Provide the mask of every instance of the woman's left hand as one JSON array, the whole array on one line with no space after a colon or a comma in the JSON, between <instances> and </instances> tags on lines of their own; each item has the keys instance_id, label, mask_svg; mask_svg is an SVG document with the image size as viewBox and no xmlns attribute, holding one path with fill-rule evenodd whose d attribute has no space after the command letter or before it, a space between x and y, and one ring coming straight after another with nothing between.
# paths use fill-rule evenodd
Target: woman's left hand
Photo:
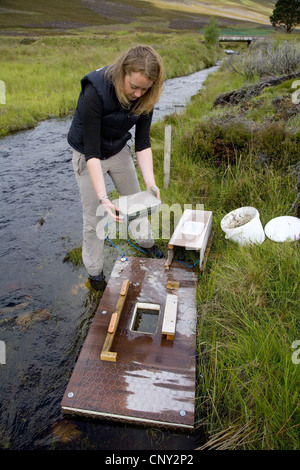
<instances>
[{"instance_id":1,"label":"woman's left hand","mask_svg":"<svg viewBox=\"0 0 300 470\"><path fill-rule=\"evenodd\" d=\"M154 184L155 185L147 186L147 190L149 190L158 198L156 199L160 199L160 191L158 187Z\"/></svg>"}]
</instances>

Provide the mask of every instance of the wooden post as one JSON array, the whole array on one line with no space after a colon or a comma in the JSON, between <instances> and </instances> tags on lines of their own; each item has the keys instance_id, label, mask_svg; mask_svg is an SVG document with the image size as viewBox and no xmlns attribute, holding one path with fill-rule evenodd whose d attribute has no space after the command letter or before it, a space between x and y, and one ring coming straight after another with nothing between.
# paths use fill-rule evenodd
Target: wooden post
<instances>
[{"instance_id":1,"label":"wooden post","mask_svg":"<svg viewBox=\"0 0 300 470\"><path fill-rule=\"evenodd\" d=\"M169 186L170 178L170 166L171 146L171 125L166 125L165 128L165 135L164 156L164 187L166 190Z\"/></svg>"}]
</instances>

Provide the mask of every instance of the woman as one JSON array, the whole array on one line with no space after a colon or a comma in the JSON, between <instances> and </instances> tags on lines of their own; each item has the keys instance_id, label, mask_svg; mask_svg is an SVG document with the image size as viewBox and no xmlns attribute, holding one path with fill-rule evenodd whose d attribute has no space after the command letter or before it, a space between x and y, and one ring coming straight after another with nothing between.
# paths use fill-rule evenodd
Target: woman
<instances>
[{"instance_id":1,"label":"woman","mask_svg":"<svg viewBox=\"0 0 300 470\"><path fill-rule=\"evenodd\" d=\"M162 89L164 77L161 59L151 46L140 45L125 52L110 66L99 69L85 76L81 81L81 89L74 117L68 135L68 141L73 149L73 165L80 191L83 211L83 247L82 252L83 262L88 272L91 284L97 289L103 289L105 285L103 273L103 252L104 240L97 237L96 228L99 218L96 213L100 203L113 220L119 221L118 208L111 202L106 193L105 178L106 172L110 175L120 196L132 194L140 191L131 151L126 142L132 137L129 131L135 124L135 150L138 163L147 188L156 186L155 181L150 140L150 129L154 105L159 99ZM148 218L131 222L131 230L142 249L150 255L161 258L162 254L154 244ZM156 197L160 197L158 188Z\"/></svg>"}]
</instances>

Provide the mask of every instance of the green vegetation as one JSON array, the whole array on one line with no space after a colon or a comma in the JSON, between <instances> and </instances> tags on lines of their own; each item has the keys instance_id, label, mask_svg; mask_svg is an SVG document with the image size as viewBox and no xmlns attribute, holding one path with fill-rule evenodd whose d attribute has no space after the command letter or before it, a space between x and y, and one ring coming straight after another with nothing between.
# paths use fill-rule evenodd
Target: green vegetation
<instances>
[{"instance_id":1,"label":"green vegetation","mask_svg":"<svg viewBox=\"0 0 300 470\"><path fill-rule=\"evenodd\" d=\"M299 449L299 365L292 361L292 344L299 339L299 242L274 243L267 239L259 246L241 247L225 239L220 227L221 218L234 208L251 204L259 210L263 227L272 218L285 214L296 215L297 183L299 176L299 106L291 101L294 79L285 80L276 86L262 87L258 93L251 93L251 87L265 79L270 70L276 75L298 71L293 64L292 43L284 43L285 37L276 36L275 47L258 45L249 48L245 54L229 59L216 74L209 76L203 90L192 99L185 112L168 116L164 121L154 125L151 132L155 171L164 204L204 204L205 209L213 212L214 241L204 274L200 276L197 288L198 307L197 426L205 431L208 442L201 448L224 449ZM170 25L187 19L184 8L178 4L176 10L161 10L159 1L148 3L136 0L128 1L128 15L134 13L134 22L120 25L116 18L102 17L83 7L79 0L60 3L45 0L42 6L30 0L24 13L22 0L1 2L1 7L15 11L1 16L1 31L14 31L14 36L2 36L0 42L0 79L6 83L6 104L0 106L0 135L35 125L43 118L66 115L74 110L82 76L89 71L111 62L121 50L137 43L152 44L163 57L167 78L191 73L212 64L222 55L222 49L206 48L199 32L176 32ZM172 125L171 183L167 190L163 189L164 123ZM246 87L250 93L241 94L239 100L225 106L215 104L216 97L234 90L240 90ZM255 25L232 21L227 30L239 34L265 32ZM236 6L244 5L265 15L270 2L255 2L232 2ZM76 247L65 259L77 265L81 263L81 247ZM274 70L274 63L284 65L281 57L289 57L289 72ZM151 4L152 16L141 14L139 8ZM299 65L297 45L295 46L295 63ZM166 240L159 240L158 244L165 250ZM262 46L266 54L259 54ZM51 25L54 15L57 21ZM63 34L58 36L59 27Z\"/></svg>"},{"instance_id":2,"label":"green vegetation","mask_svg":"<svg viewBox=\"0 0 300 470\"><path fill-rule=\"evenodd\" d=\"M217 51L210 51L202 44L200 35L193 33L162 35L150 33L131 33L126 30L112 35L105 34L93 35L89 34L79 37L38 37L31 40L27 38L13 37L2 38L0 42L0 76L6 86L6 104L0 106L0 137L10 132L35 126L41 120L51 117L67 115L75 109L80 86L80 80L86 73L109 63L124 49L138 43L145 43L152 44L161 55L164 61L167 78L185 75L214 64L218 56Z\"/></svg>"},{"instance_id":3,"label":"green vegetation","mask_svg":"<svg viewBox=\"0 0 300 470\"><path fill-rule=\"evenodd\" d=\"M230 106L214 106L215 99L222 93L259 83L258 75L248 83L244 76L234 71L227 63L217 73L209 77L203 90L194 98L184 114L169 116L165 121L172 125L172 172L170 189L161 191L163 202L171 204L175 202L199 204L203 203L206 210L213 211L214 242L205 272L199 279L197 294L199 310L198 335L198 426L208 433L208 442L201 448L224 449L299 449L299 366L292 361L292 344L299 336L299 242L275 243L267 239L260 246L242 247L224 239L224 235L220 228L220 221L225 214L238 207L252 205L259 210L263 226L272 218L282 215L296 215L294 203L297 197L297 176L299 172L299 109L292 102L292 80L284 81L281 85L264 89L257 95ZM163 126L156 124L153 129L156 170L161 188L163 179Z\"/></svg>"},{"instance_id":4,"label":"green vegetation","mask_svg":"<svg viewBox=\"0 0 300 470\"><path fill-rule=\"evenodd\" d=\"M205 26L203 30L204 37L204 41L206 45L216 46L218 43L220 34L220 30L218 21L213 17L211 17L209 21L208 25Z\"/></svg>"},{"instance_id":5,"label":"green vegetation","mask_svg":"<svg viewBox=\"0 0 300 470\"><path fill-rule=\"evenodd\" d=\"M82 245L75 247L68 252L65 257L63 261L71 263L74 267L79 267L83 265L82 256Z\"/></svg>"},{"instance_id":6,"label":"green vegetation","mask_svg":"<svg viewBox=\"0 0 300 470\"><path fill-rule=\"evenodd\" d=\"M299 450L299 366L292 361L292 344L299 335L299 246L290 243L278 244L267 241L258 247L242 248L233 244L218 249L218 260L213 261L209 272L205 274L203 285L199 289L200 312L199 331L200 364L199 369L199 396L201 396L202 408L199 414L199 420L208 430L210 437L204 448L262 450ZM213 296L211 293L213 283Z\"/></svg>"},{"instance_id":7,"label":"green vegetation","mask_svg":"<svg viewBox=\"0 0 300 470\"><path fill-rule=\"evenodd\" d=\"M300 4L298 0L277 0L273 13L270 18L271 24L276 28L283 28L287 33L291 33L295 26L300 25Z\"/></svg>"}]
</instances>

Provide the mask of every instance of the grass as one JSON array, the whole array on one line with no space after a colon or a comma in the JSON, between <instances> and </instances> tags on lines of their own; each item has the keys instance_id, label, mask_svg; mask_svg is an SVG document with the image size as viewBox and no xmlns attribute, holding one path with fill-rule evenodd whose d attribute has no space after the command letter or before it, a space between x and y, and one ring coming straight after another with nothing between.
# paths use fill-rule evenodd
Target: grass
<instances>
[{"instance_id":1,"label":"grass","mask_svg":"<svg viewBox=\"0 0 300 470\"><path fill-rule=\"evenodd\" d=\"M71 263L74 267L79 267L83 265L82 256L82 247L81 245L71 249L66 255L63 261Z\"/></svg>"},{"instance_id":2,"label":"grass","mask_svg":"<svg viewBox=\"0 0 300 470\"><path fill-rule=\"evenodd\" d=\"M299 336L299 243L275 243L267 240L260 246L242 248L225 239L220 227L221 218L232 209L245 205L253 205L259 210L263 226L272 218L284 214L296 215L293 205L297 195L296 187L297 173L292 170L299 161L299 116L290 113L291 81L265 91L261 95L235 107L215 108L212 103L220 93L240 88L246 84L245 77L223 66L218 73L209 76L204 88L192 101L182 115L175 114L154 125L151 132L156 177L164 204L204 204L205 209L213 211L214 240L205 272L199 279L197 290L198 313L197 426L207 433L207 441L203 448L232 449L299 449L299 366L292 361L292 344ZM216 60L217 52L205 48L198 33L183 33L155 34L148 30L141 33L124 25L111 35L102 30L92 32L82 29L63 36L41 33L25 41L19 36L2 38L0 44L1 61L0 74L6 85L6 105L0 105L0 135L35 125L40 119L68 114L76 105L80 79L88 71L110 62L124 48L139 42L153 43L164 59L167 77L182 75L207 66ZM167 190L163 189L164 123L172 124L171 184ZM74 249L75 263L81 263L81 247ZM164 247L167 241L163 240L159 244Z\"/></svg>"},{"instance_id":3,"label":"grass","mask_svg":"<svg viewBox=\"0 0 300 470\"><path fill-rule=\"evenodd\" d=\"M299 445L299 396L299 372L297 366L292 361L292 344L299 333L299 283L297 279L300 265L297 245L288 243L278 245L266 240L261 246L241 249L238 245L224 247L222 257L214 267L214 295L210 302L205 301L205 294L200 292L201 315L199 323L200 367L199 389L206 410L205 418L199 417L199 422L205 423L211 438L205 446L221 449L283 449L288 450L297 449Z\"/></svg>"},{"instance_id":4,"label":"grass","mask_svg":"<svg viewBox=\"0 0 300 470\"><path fill-rule=\"evenodd\" d=\"M233 108L213 108L214 99L222 92L240 88L246 81L241 75L231 72L224 66L216 74L208 77L205 88L194 98L184 114L169 116L165 121L172 125L172 166L171 183L168 190L161 189L163 202L203 204L205 209L213 211L214 241L206 269L198 284L197 297L199 310L198 333L198 370L197 415L198 427L206 431L209 439L200 449L299 450L299 366L292 361L292 343L299 338L299 271L300 265L299 242L275 243L267 239L261 246L242 247L224 239L220 226L221 218L232 209L251 204L259 210L263 227L271 219L280 215L296 215L293 203L296 198L296 175L292 170L300 158L298 147L299 130L293 116L286 112L288 99L291 107L291 82L285 82L273 92L265 90L260 98L249 100L246 110L243 103ZM162 164L163 160L163 125L157 124L153 128L157 182L162 188L163 176ZM276 112L279 102L284 103L284 111ZM266 160L259 159L263 150ZM213 147L218 139L222 145ZM252 116L255 105L256 116Z\"/></svg>"},{"instance_id":5,"label":"grass","mask_svg":"<svg viewBox=\"0 0 300 470\"><path fill-rule=\"evenodd\" d=\"M209 51L201 42L201 35L193 33L162 35L150 33L129 32L122 31L122 34L109 35L103 34L95 36L90 34L80 37L43 37L35 38L32 42L19 38L12 37L2 38L0 44L0 78L5 82L6 90L6 104L0 106L0 136L4 136L11 132L35 126L40 120L57 116L65 116L75 109L80 87L80 80L86 73L109 63L123 50L139 43L145 43L152 44L162 56L165 66L167 79L173 76L185 75L213 64L217 57L217 53Z\"/></svg>"}]
</instances>

